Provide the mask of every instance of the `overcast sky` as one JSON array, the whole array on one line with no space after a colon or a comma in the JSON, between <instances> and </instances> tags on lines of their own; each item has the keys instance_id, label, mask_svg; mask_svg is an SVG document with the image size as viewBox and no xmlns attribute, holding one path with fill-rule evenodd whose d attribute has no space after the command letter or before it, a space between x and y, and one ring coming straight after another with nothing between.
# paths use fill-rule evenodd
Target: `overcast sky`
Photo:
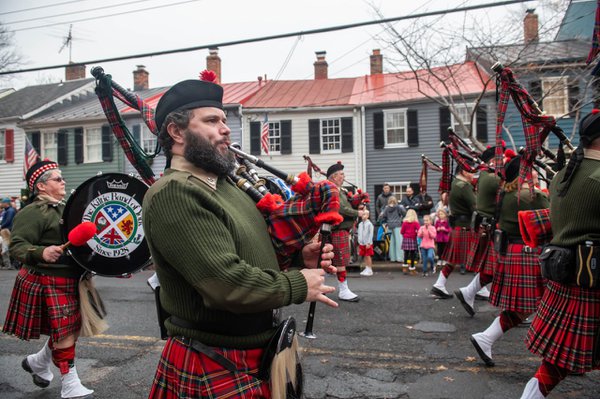
<instances>
[{"instance_id":1,"label":"overcast sky","mask_svg":"<svg viewBox=\"0 0 600 399\"><path fill-rule=\"evenodd\" d=\"M304 0L300 1L272 0L109 0L102 2L87 0L76 1L60 0L0 0L0 20L9 30L14 31L13 42L25 62L21 69L69 63L69 48L60 50L72 24L72 61L77 62L205 45L374 20L376 16L369 2L364 0ZM315 51L326 51L330 78L362 76L369 73L369 56L374 48L380 48L384 56L393 51L375 38L382 33L382 26L375 25L347 30L224 47L218 49L222 62L222 79L224 83L256 80L259 75L272 79L309 79L313 77L313 63L316 59ZM190 52L87 65L87 78L91 67L99 65L124 87L132 87L132 71L141 63L150 73L150 87L167 86L184 79L196 78L201 70L205 69L208 49ZM372 0L386 18L494 2L490 0ZM0 87L21 88L28 85L64 80L64 68L44 71L16 74L13 78L0 80ZM480 20L492 21L509 14L524 15L525 8L537 8L542 20L544 11L537 0L526 3L470 12ZM465 17L464 12L435 19L444 24L460 23ZM107 15L113 16L76 22L80 20ZM104 9L80 13L74 13L100 7ZM27 29L57 23L58 25ZM36 19L28 22L17 21Z\"/></svg>"}]
</instances>

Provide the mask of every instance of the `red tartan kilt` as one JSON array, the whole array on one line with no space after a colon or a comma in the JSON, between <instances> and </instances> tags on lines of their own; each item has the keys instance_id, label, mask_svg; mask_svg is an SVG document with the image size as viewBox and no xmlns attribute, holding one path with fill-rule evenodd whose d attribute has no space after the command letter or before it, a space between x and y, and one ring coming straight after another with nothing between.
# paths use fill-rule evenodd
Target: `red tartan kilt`
<instances>
[{"instance_id":1,"label":"red tartan kilt","mask_svg":"<svg viewBox=\"0 0 600 399\"><path fill-rule=\"evenodd\" d=\"M264 349L241 350L237 349L211 348L235 364L240 372L233 373L227 370L207 356L183 344L180 340L170 337L165 344L156 372L150 394L149 399L209 398L248 399L269 399L271 396L268 382L259 379L250 374L257 374Z\"/></svg>"},{"instance_id":2,"label":"red tartan kilt","mask_svg":"<svg viewBox=\"0 0 600 399\"><path fill-rule=\"evenodd\" d=\"M81 318L78 294L78 278L57 277L35 274L23 267L17 275L9 304L6 318L3 328L3 333L12 334L24 340L39 339L41 334L51 336L53 341L56 342L68 336L78 332L81 328Z\"/></svg>"},{"instance_id":3,"label":"red tartan kilt","mask_svg":"<svg viewBox=\"0 0 600 399\"><path fill-rule=\"evenodd\" d=\"M466 263L466 270L471 272L493 275L494 265L496 264L497 260L496 254L494 250L493 240L491 234L488 232L483 238L481 234L483 227L480 227L468 251Z\"/></svg>"},{"instance_id":4,"label":"red tartan kilt","mask_svg":"<svg viewBox=\"0 0 600 399\"><path fill-rule=\"evenodd\" d=\"M468 251L474 239L473 231L459 227L454 227L451 232L450 236L450 240L443 254L442 259L453 265L458 265L466 263Z\"/></svg>"},{"instance_id":5,"label":"red tartan kilt","mask_svg":"<svg viewBox=\"0 0 600 399\"><path fill-rule=\"evenodd\" d=\"M374 254L373 245L367 248L366 245L359 245L358 251L358 255L362 257L367 256L373 256Z\"/></svg>"},{"instance_id":6,"label":"red tartan kilt","mask_svg":"<svg viewBox=\"0 0 600 399\"><path fill-rule=\"evenodd\" d=\"M526 343L530 351L541 356L550 363L574 372L586 372L600 368L600 366L593 367L592 359L595 336L599 335L600 323L600 289L588 289L576 286L565 285L549 281L548 285L526 338Z\"/></svg>"},{"instance_id":7,"label":"red tartan kilt","mask_svg":"<svg viewBox=\"0 0 600 399\"><path fill-rule=\"evenodd\" d=\"M332 265L336 267L345 267L349 265L351 252L350 249L350 236L348 231L344 230L338 230L331 233L332 240L332 244L334 248L334 257L332 260Z\"/></svg>"},{"instance_id":8,"label":"red tartan kilt","mask_svg":"<svg viewBox=\"0 0 600 399\"><path fill-rule=\"evenodd\" d=\"M526 253L522 251L524 245L520 244L509 244L506 255L498 254L498 263L493 275L493 282L490 297L490 303L498 307L503 310L521 312L526 314L535 312L539 304L541 298L544 292L546 281L541 275L541 270L539 260L539 250L533 253Z\"/></svg>"}]
</instances>

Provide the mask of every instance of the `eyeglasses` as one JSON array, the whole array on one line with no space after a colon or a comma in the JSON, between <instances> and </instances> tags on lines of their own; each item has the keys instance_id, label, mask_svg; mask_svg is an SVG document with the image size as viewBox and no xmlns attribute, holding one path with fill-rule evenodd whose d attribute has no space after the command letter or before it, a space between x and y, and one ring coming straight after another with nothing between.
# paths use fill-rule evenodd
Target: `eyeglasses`
<instances>
[{"instance_id":1,"label":"eyeglasses","mask_svg":"<svg viewBox=\"0 0 600 399\"><path fill-rule=\"evenodd\" d=\"M66 182L66 180L61 176L57 177L47 179L50 180L55 181L59 183L64 182Z\"/></svg>"}]
</instances>

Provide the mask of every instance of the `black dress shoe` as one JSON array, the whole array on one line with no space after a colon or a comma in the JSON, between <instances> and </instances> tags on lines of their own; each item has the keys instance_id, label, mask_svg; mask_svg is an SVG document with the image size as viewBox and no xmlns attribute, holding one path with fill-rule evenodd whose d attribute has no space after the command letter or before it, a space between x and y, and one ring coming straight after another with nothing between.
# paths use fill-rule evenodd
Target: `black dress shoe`
<instances>
[{"instance_id":1,"label":"black dress shoe","mask_svg":"<svg viewBox=\"0 0 600 399\"><path fill-rule=\"evenodd\" d=\"M454 293L457 298L460 302L469 315L472 317L476 314L472 306L466 302L463 295L461 290L459 289L454 291Z\"/></svg>"},{"instance_id":2,"label":"black dress shoe","mask_svg":"<svg viewBox=\"0 0 600 399\"><path fill-rule=\"evenodd\" d=\"M448 294L438 288L434 286L434 287L431 288L431 294L435 295L441 298L442 299L449 299L453 297L453 295L452 294Z\"/></svg>"},{"instance_id":3,"label":"black dress shoe","mask_svg":"<svg viewBox=\"0 0 600 399\"><path fill-rule=\"evenodd\" d=\"M22 367L24 370L32 375L33 383L37 386L43 388L49 387L50 381L46 380L42 378L38 375L33 373L33 371L30 366L28 362L27 357L25 357L21 363Z\"/></svg>"},{"instance_id":4,"label":"black dress shoe","mask_svg":"<svg viewBox=\"0 0 600 399\"><path fill-rule=\"evenodd\" d=\"M495 365L494 361L489 357L487 356L479 345L475 338L471 335L470 340L473 345L478 353L480 357L484 362L487 367L494 367Z\"/></svg>"}]
</instances>

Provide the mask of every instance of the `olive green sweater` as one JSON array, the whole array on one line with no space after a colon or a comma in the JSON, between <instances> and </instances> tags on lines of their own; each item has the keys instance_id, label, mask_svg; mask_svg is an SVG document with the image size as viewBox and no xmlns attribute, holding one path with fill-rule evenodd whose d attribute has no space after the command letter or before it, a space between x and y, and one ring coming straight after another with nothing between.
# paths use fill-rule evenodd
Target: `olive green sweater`
<instances>
[{"instance_id":1,"label":"olive green sweater","mask_svg":"<svg viewBox=\"0 0 600 399\"><path fill-rule=\"evenodd\" d=\"M10 253L12 257L23 263L23 267L48 275L54 276L78 278L83 274L84 270L73 262L65 263L61 261L66 257L61 257L58 263L49 264L44 261L42 255L45 248L51 245L61 245L63 241L60 228L60 221L65 205L61 203L56 204L37 197L33 202L22 209L15 216L11 237Z\"/></svg>"},{"instance_id":2,"label":"olive green sweater","mask_svg":"<svg viewBox=\"0 0 600 399\"><path fill-rule=\"evenodd\" d=\"M265 221L250 197L224 178L218 178L215 191L188 171L167 169L164 176L149 189L143 201L143 223L146 236L161 285L161 304L170 314L198 325L193 329L182 328L167 320L165 324L170 335L181 335L197 339L208 345L235 348L256 348L265 346L274 330L270 329L255 335L240 336L238 330L227 334L216 334L203 331L202 327L235 323L241 327L272 310L292 303L301 304L307 297L307 285L304 276L298 271L280 272Z\"/></svg>"},{"instance_id":3,"label":"olive green sweater","mask_svg":"<svg viewBox=\"0 0 600 399\"><path fill-rule=\"evenodd\" d=\"M576 171L568 191L564 197L559 197L557 191L560 187L560 183L563 178L566 168L562 169L553 179L550 188L550 217L553 234L552 244L562 246L570 246L583 243L588 240L600 243L600 160L584 158Z\"/></svg>"},{"instance_id":4,"label":"olive green sweater","mask_svg":"<svg viewBox=\"0 0 600 399\"><path fill-rule=\"evenodd\" d=\"M533 197L530 196L529 188L523 186L520 191L520 198L516 191L505 193L502 202L502 206L499 221L499 225L500 229L508 233L509 237L514 238L521 238L518 220L518 211L541 209L549 208L549 202L548 198L544 193L535 188Z\"/></svg>"},{"instance_id":5,"label":"olive green sweater","mask_svg":"<svg viewBox=\"0 0 600 399\"><path fill-rule=\"evenodd\" d=\"M339 214L343 216L343 220L340 224L332 226L332 231L343 230L349 230L353 227L355 219L358 217L358 210L354 209L350 203L347 196L348 191L344 188L340 188L340 207Z\"/></svg>"},{"instance_id":6,"label":"olive green sweater","mask_svg":"<svg viewBox=\"0 0 600 399\"><path fill-rule=\"evenodd\" d=\"M479 214L489 218L495 217L496 209L496 199L499 185L501 180L499 176L487 171L481 171L477 184L476 207Z\"/></svg>"},{"instance_id":7,"label":"olive green sweater","mask_svg":"<svg viewBox=\"0 0 600 399\"><path fill-rule=\"evenodd\" d=\"M475 210L476 200L472 184L458 178L454 178L451 185L451 189L449 195L449 205L451 214L459 219L454 222L454 226L461 227L469 227L471 222L471 217L474 210Z\"/></svg>"}]
</instances>

